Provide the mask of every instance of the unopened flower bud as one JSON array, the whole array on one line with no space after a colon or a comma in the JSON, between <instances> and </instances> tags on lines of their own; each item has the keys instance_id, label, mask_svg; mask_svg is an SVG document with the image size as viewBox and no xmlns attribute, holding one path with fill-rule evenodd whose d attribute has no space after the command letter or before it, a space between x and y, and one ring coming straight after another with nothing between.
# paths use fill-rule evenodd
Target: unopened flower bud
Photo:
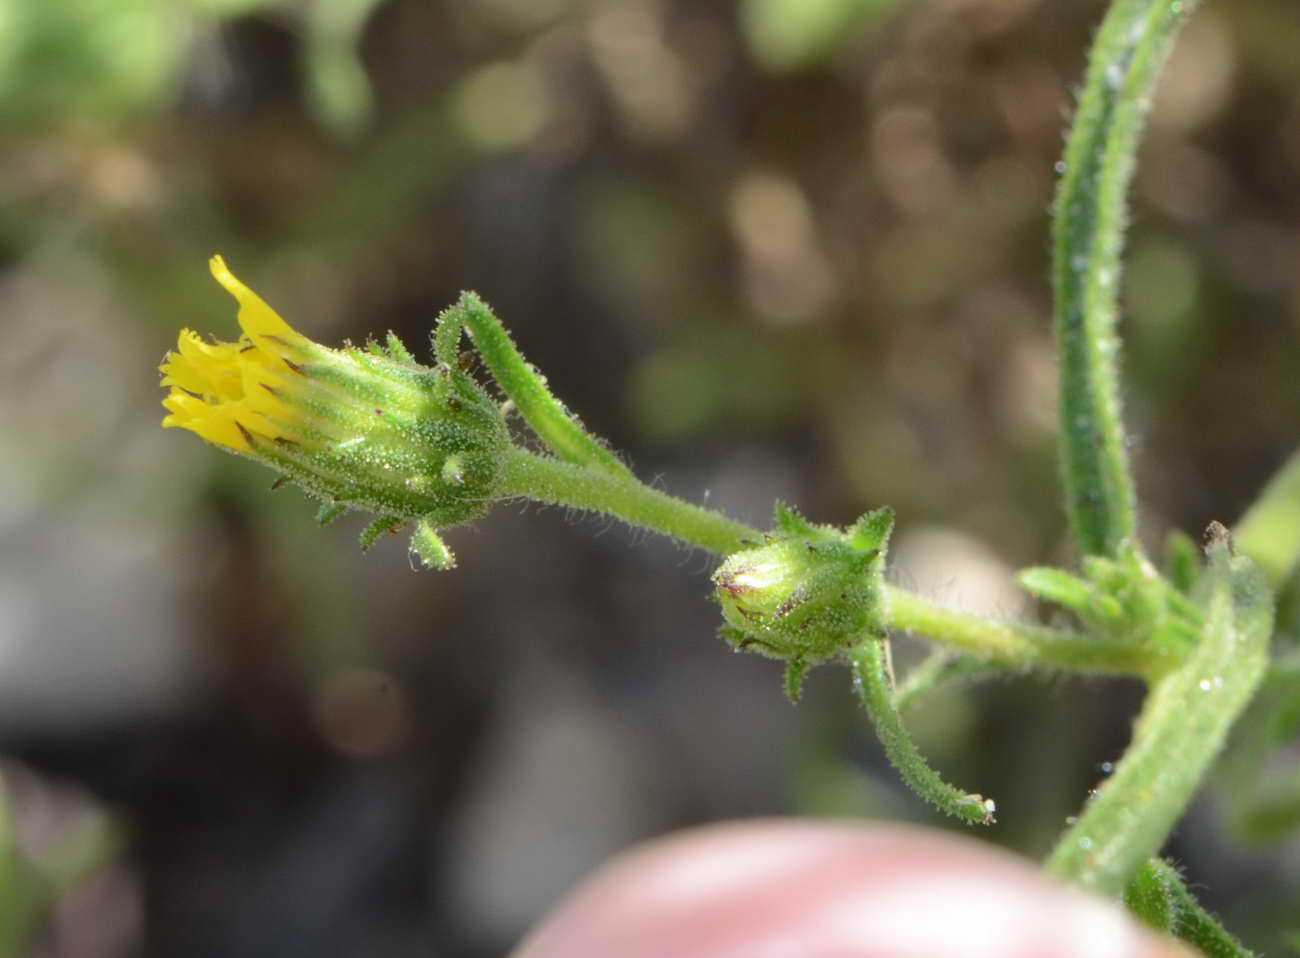
<instances>
[{"instance_id":1,"label":"unopened flower bud","mask_svg":"<svg viewBox=\"0 0 1300 958\"><path fill-rule=\"evenodd\" d=\"M792 697L797 697L804 672L811 666L838 655L863 638L883 631L883 569L888 537L892 527L892 513L884 509L869 514L846 532L831 527L811 525L786 507L776 507L776 528L762 544L729 555L712 577L727 626L722 634L738 649L745 649L788 661L787 688Z\"/></svg>"}]
</instances>

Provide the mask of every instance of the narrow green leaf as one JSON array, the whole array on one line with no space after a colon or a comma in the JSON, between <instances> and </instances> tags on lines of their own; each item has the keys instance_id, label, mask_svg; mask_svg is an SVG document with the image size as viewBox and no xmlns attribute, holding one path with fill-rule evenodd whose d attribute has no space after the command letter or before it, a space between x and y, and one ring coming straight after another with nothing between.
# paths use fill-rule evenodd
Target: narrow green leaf
<instances>
[{"instance_id":1,"label":"narrow green leaf","mask_svg":"<svg viewBox=\"0 0 1300 958\"><path fill-rule=\"evenodd\" d=\"M323 526L328 525L346 512L348 507L344 504L340 503L324 503L319 509L314 521Z\"/></svg>"},{"instance_id":2,"label":"narrow green leaf","mask_svg":"<svg viewBox=\"0 0 1300 958\"><path fill-rule=\"evenodd\" d=\"M995 806L993 800L961 790L947 783L929 766L912 741L893 702L893 690L887 662L887 640L869 636L850 651L854 688L867 711L889 759L907 784L922 798L946 814L956 817L969 824L991 824L994 820Z\"/></svg>"},{"instance_id":3,"label":"narrow green leaf","mask_svg":"<svg viewBox=\"0 0 1300 958\"><path fill-rule=\"evenodd\" d=\"M411 549L428 569L447 570L457 567L455 556L430 523L422 521L417 524L411 539Z\"/></svg>"},{"instance_id":4,"label":"narrow green leaf","mask_svg":"<svg viewBox=\"0 0 1300 958\"><path fill-rule=\"evenodd\" d=\"M1124 901L1128 909L1148 926L1162 932L1173 933L1178 921L1178 904L1166 880L1166 864L1158 859L1151 859L1141 866L1125 888Z\"/></svg>"},{"instance_id":5,"label":"narrow green leaf","mask_svg":"<svg viewBox=\"0 0 1300 958\"><path fill-rule=\"evenodd\" d=\"M447 367L453 367L458 363L461 337L464 325L464 311L462 305L456 304L442 311L437 319L432 339L435 359L440 364Z\"/></svg>"},{"instance_id":6,"label":"narrow green leaf","mask_svg":"<svg viewBox=\"0 0 1300 958\"><path fill-rule=\"evenodd\" d=\"M1055 326L1060 372L1061 462L1071 528L1083 554L1115 555L1136 536L1135 494L1129 470L1118 385L1118 341L1115 330L1121 253L1126 222L1126 198L1139 139L1158 77L1176 32L1194 5L1194 0L1114 0L1094 43L1083 91L1067 145L1055 202L1053 264Z\"/></svg>"},{"instance_id":7,"label":"narrow green leaf","mask_svg":"<svg viewBox=\"0 0 1300 958\"><path fill-rule=\"evenodd\" d=\"M1151 927L1186 941L1208 958L1251 958L1254 954L1228 933L1214 917L1204 910L1191 894L1174 866L1158 857L1143 863L1125 889L1124 900L1130 911Z\"/></svg>"},{"instance_id":8,"label":"narrow green leaf","mask_svg":"<svg viewBox=\"0 0 1300 958\"><path fill-rule=\"evenodd\" d=\"M792 659L787 661L784 676L784 686L787 699L793 704L797 704L801 696L804 681L811 666L807 661Z\"/></svg>"},{"instance_id":9,"label":"narrow green leaf","mask_svg":"<svg viewBox=\"0 0 1300 958\"><path fill-rule=\"evenodd\" d=\"M577 418L550 391L543 376L523 358L508 333L488 305L474 293L463 293L456 308L478 351L503 392L513 401L526 422L542 440L550 446L561 459L580 465L589 466L614 475L631 477L630 471L607 446L585 429ZM443 358L440 338L439 361L447 361Z\"/></svg>"},{"instance_id":10,"label":"narrow green leaf","mask_svg":"<svg viewBox=\"0 0 1300 958\"><path fill-rule=\"evenodd\" d=\"M381 516L366 526L360 535L359 540L362 551L368 551L383 535L396 533L403 521L398 517L392 516Z\"/></svg>"},{"instance_id":11,"label":"narrow green leaf","mask_svg":"<svg viewBox=\"0 0 1300 958\"><path fill-rule=\"evenodd\" d=\"M386 341L388 353L392 359L414 365L416 360L407 348L401 341L396 334L391 331L387 333Z\"/></svg>"},{"instance_id":12,"label":"narrow green leaf","mask_svg":"<svg viewBox=\"0 0 1300 958\"><path fill-rule=\"evenodd\" d=\"M774 521L777 528L792 536L814 536L818 533L814 526L805 519L792 507L778 501L774 507Z\"/></svg>"},{"instance_id":13,"label":"narrow green leaf","mask_svg":"<svg viewBox=\"0 0 1300 958\"><path fill-rule=\"evenodd\" d=\"M1207 958L1253 958L1255 953L1247 949L1198 903L1187 888L1176 868L1161 859L1153 859L1141 869L1138 876L1146 875L1149 883L1159 885L1170 906L1169 913L1170 924L1162 929L1193 946ZM1126 903L1130 901L1126 892Z\"/></svg>"},{"instance_id":14,"label":"narrow green leaf","mask_svg":"<svg viewBox=\"0 0 1300 958\"><path fill-rule=\"evenodd\" d=\"M1268 484L1255 504L1251 506L1234 528L1233 533L1237 548L1255 561L1274 587L1279 586L1295 568L1300 554L1300 452L1296 452Z\"/></svg>"},{"instance_id":15,"label":"narrow green leaf","mask_svg":"<svg viewBox=\"0 0 1300 958\"><path fill-rule=\"evenodd\" d=\"M1062 570L1048 567L1032 567L1021 571L1017 577L1019 584L1027 591L1036 596L1077 612L1085 612L1095 597L1095 589L1092 584Z\"/></svg>"},{"instance_id":16,"label":"narrow green leaf","mask_svg":"<svg viewBox=\"0 0 1300 958\"><path fill-rule=\"evenodd\" d=\"M891 507L882 507L864 514L854 525L849 534L850 540L855 547L864 551L884 549L893 529L894 521L894 513Z\"/></svg>"},{"instance_id":17,"label":"narrow green leaf","mask_svg":"<svg viewBox=\"0 0 1300 958\"><path fill-rule=\"evenodd\" d=\"M1181 530L1174 529L1170 531L1166 538L1164 558L1164 572L1167 579L1174 587L1184 594L1190 594L1201 570L1202 565L1200 551L1194 540Z\"/></svg>"}]
</instances>

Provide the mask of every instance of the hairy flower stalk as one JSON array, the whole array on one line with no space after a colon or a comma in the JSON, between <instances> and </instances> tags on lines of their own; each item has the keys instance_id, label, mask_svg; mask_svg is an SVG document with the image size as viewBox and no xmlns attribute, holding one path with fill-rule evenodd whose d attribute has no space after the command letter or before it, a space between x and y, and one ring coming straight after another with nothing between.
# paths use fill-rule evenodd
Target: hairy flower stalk
<instances>
[{"instance_id":1,"label":"hairy flower stalk","mask_svg":"<svg viewBox=\"0 0 1300 958\"><path fill-rule=\"evenodd\" d=\"M170 388L163 427L182 427L227 450L262 461L330 505L367 510L380 516L363 541L411 519L419 523L412 545L428 564L445 568L454 560L432 530L462 523L483 515L499 492L503 460L510 443L504 416L482 387L453 364L443 363L431 368L418 365L393 335L383 347L328 349L299 334L235 276L218 255L210 263L213 275L239 303L238 321L243 332L237 342L206 342L192 330L181 331L177 349L161 364L162 385Z\"/></svg>"}]
</instances>

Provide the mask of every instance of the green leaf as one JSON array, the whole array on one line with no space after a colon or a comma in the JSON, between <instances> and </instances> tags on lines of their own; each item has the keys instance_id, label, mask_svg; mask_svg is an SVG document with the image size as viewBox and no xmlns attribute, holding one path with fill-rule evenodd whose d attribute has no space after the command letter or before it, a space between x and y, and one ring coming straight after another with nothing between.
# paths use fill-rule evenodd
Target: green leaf
<instances>
[{"instance_id":1,"label":"green leaf","mask_svg":"<svg viewBox=\"0 0 1300 958\"><path fill-rule=\"evenodd\" d=\"M348 510L347 505L340 503L324 503L319 509L314 521L323 526L328 525Z\"/></svg>"},{"instance_id":2,"label":"green leaf","mask_svg":"<svg viewBox=\"0 0 1300 958\"><path fill-rule=\"evenodd\" d=\"M1280 585L1296 567L1300 551L1300 452L1296 452L1267 485L1257 501L1236 524L1233 533L1237 548L1254 560L1275 587Z\"/></svg>"},{"instance_id":3,"label":"green leaf","mask_svg":"<svg viewBox=\"0 0 1300 958\"><path fill-rule=\"evenodd\" d=\"M1125 889L1125 902L1129 909L1149 926L1172 935L1192 945L1208 958L1251 958L1254 954L1228 933L1214 917L1204 910L1187 889L1178 872L1170 863L1156 858L1144 863Z\"/></svg>"},{"instance_id":4,"label":"green leaf","mask_svg":"<svg viewBox=\"0 0 1300 958\"><path fill-rule=\"evenodd\" d=\"M1164 0L1114 0L1093 45L1083 91L1068 140L1054 208L1053 275L1055 330L1060 373L1060 452L1070 525L1083 554L1115 556L1136 544L1136 508L1119 399L1118 363L1119 343L1115 330L1121 253L1127 217L1126 200L1138 144L1158 78L1175 35L1195 3Z\"/></svg>"},{"instance_id":5,"label":"green leaf","mask_svg":"<svg viewBox=\"0 0 1300 958\"><path fill-rule=\"evenodd\" d=\"M411 539L411 549L428 569L447 570L457 567L455 556L430 523L418 522Z\"/></svg>"},{"instance_id":6,"label":"green leaf","mask_svg":"<svg viewBox=\"0 0 1300 958\"><path fill-rule=\"evenodd\" d=\"M475 346L500 388L515 404L523 418L534 431L562 460L631 478L631 472L608 447L586 430L578 419L551 392L544 377L526 361L491 308L477 294L465 292L455 307L443 315L453 321L457 315L471 336ZM448 362L449 350L440 326L436 341L439 362Z\"/></svg>"},{"instance_id":7,"label":"green leaf","mask_svg":"<svg viewBox=\"0 0 1300 958\"><path fill-rule=\"evenodd\" d=\"M862 516L849 531L849 540L854 547L863 551L879 550L883 555L894 524L894 513L891 507L881 507Z\"/></svg>"},{"instance_id":8,"label":"green leaf","mask_svg":"<svg viewBox=\"0 0 1300 958\"><path fill-rule=\"evenodd\" d=\"M1152 859L1142 865L1124 890L1124 901L1129 910L1147 925L1159 931L1172 933L1178 921L1178 904L1166 879L1166 865L1158 859Z\"/></svg>"},{"instance_id":9,"label":"green leaf","mask_svg":"<svg viewBox=\"0 0 1300 958\"><path fill-rule=\"evenodd\" d=\"M460 344L464 323L464 310L458 303L442 311L437 318L433 336L433 346L436 363L448 368L454 367L459 363Z\"/></svg>"},{"instance_id":10,"label":"green leaf","mask_svg":"<svg viewBox=\"0 0 1300 958\"><path fill-rule=\"evenodd\" d=\"M787 662L784 677L784 685L787 698L792 704L796 704L800 699L805 678L811 666L808 662L800 659L792 659Z\"/></svg>"},{"instance_id":11,"label":"green leaf","mask_svg":"<svg viewBox=\"0 0 1300 958\"><path fill-rule=\"evenodd\" d=\"M408 363L414 365L416 364L414 357L397 336L396 334L391 331L387 334L386 343L389 356L396 361Z\"/></svg>"},{"instance_id":12,"label":"green leaf","mask_svg":"<svg viewBox=\"0 0 1300 958\"><path fill-rule=\"evenodd\" d=\"M774 507L774 521L777 528L791 536L818 536L819 532L816 527L803 518L795 509L778 501Z\"/></svg>"},{"instance_id":13,"label":"green leaf","mask_svg":"<svg viewBox=\"0 0 1300 958\"><path fill-rule=\"evenodd\" d=\"M1184 594L1190 594L1201 571L1202 565L1200 550L1192 538L1180 530L1175 529L1170 531L1166 538L1164 561L1165 575L1170 584Z\"/></svg>"},{"instance_id":14,"label":"green leaf","mask_svg":"<svg viewBox=\"0 0 1300 958\"><path fill-rule=\"evenodd\" d=\"M899 6L900 0L746 0L741 9L741 21L749 46L759 61L768 69L780 71L796 68L826 58L838 47L861 36L864 31L882 22Z\"/></svg>"},{"instance_id":15,"label":"green leaf","mask_svg":"<svg viewBox=\"0 0 1300 958\"><path fill-rule=\"evenodd\" d=\"M393 516L381 516L366 526L359 538L362 551L368 551L384 534L396 534L402 523L402 518Z\"/></svg>"},{"instance_id":16,"label":"green leaf","mask_svg":"<svg viewBox=\"0 0 1300 958\"><path fill-rule=\"evenodd\" d=\"M305 61L309 102L317 117L324 126L339 136L350 137L357 134L369 118L373 107L373 98L370 83L358 53L361 35L369 16L381 0L317 0L308 9L305 51Z\"/></svg>"},{"instance_id":17,"label":"green leaf","mask_svg":"<svg viewBox=\"0 0 1300 958\"><path fill-rule=\"evenodd\" d=\"M1080 613L1087 611L1096 593L1095 587L1090 583L1062 570L1048 567L1031 567L1020 572L1017 577L1018 581L1022 588L1034 595Z\"/></svg>"},{"instance_id":18,"label":"green leaf","mask_svg":"<svg viewBox=\"0 0 1300 958\"><path fill-rule=\"evenodd\" d=\"M946 814L956 817L968 824L990 824L994 823L995 803L980 795L966 792L947 783L927 763L911 739L893 702L893 685L888 662L888 639L870 637L855 645L850 654L854 687L869 716L891 762L907 784L922 798Z\"/></svg>"}]
</instances>

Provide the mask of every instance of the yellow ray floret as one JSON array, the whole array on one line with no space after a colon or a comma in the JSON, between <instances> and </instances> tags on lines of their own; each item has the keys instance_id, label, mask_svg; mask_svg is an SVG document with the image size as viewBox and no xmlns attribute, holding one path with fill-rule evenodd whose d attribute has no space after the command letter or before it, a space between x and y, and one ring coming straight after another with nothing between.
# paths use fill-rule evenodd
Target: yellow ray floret
<instances>
[{"instance_id":1,"label":"yellow ray floret","mask_svg":"<svg viewBox=\"0 0 1300 958\"><path fill-rule=\"evenodd\" d=\"M294 390L295 356L300 360L315 345L291 328L276 312L231 273L221 256L214 256L209 263L213 276L239 303L238 321L243 334L237 343L206 342L192 330L181 330L176 351L168 354L160 368L163 386L172 387L163 403L169 414L163 420L162 426L187 428L207 440L237 452L252 453L248 435L273 439L290 436L302 413L280 398Z\"/></svg>"}]
</instances>

